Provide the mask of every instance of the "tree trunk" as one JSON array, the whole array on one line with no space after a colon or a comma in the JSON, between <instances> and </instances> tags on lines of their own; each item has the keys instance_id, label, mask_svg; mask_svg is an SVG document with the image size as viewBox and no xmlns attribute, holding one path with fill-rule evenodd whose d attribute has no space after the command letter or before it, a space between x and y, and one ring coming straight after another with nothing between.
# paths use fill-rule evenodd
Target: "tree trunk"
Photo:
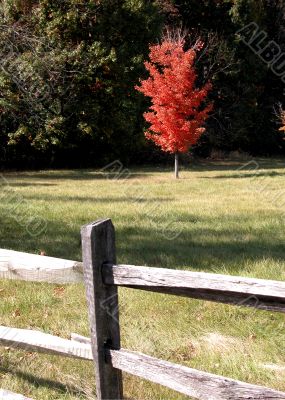
<instances>
[{"instance_id":1,"label":"tree trunk","mask_svg":"<svg viewBox=\"0 0 285 400\"><path fill-rule=\"evenodd\" d=\"M179 159L178 152L176 152L175 155L175 179L178 179L179 177Z\"/></svg>"}]
</instances>

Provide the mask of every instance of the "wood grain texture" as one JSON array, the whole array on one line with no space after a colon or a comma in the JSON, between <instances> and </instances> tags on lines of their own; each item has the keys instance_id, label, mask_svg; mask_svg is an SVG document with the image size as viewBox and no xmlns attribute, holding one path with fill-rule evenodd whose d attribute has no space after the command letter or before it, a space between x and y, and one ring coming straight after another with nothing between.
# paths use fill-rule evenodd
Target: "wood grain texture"
<instances>
[{"instance_id":1,"label":"wood grain texture","mask_svg":"<svg viewBox=\"0 0 285 400\"><path fill-rule=\"evenodd\" d=\"M93 360L90 344L86 344L73 341L44 333L38 331L13 328L2 326L0 326L0 345L23 350L48 354L68 357L86 360Z\"/></svg>"},{"instance_id":2,"label":"wood grain texture","mask_svg":"<svg viewBox=\"0 0 285 400\"><path fill-rule=\"evenodd\" d=\"M225 275L196 272L145 267L129 265L116 265L106 264L102 270L103 276L103 280L106 285L115 285L163 293L178 295L187 297L243 306L253 307L266 310L285 312L285 282L240 277Z\"/></svg>"},{"instance_id":3,"label":"wood grain texture","mask_svg":"<svg viewBox=\"0 0 285 400\"><path fill-rule=\"evenodd\" d=\"M0 249L0 279L22 280L26 281L43 282L63 284L66 283L74 283L83 281L83 268L82 263L74 261L25 253L10 250Z\"/></svg>"},{"instance_id":4,"label":"wood grain texture","mask_svg":"<svg viewBox=\"0 0 285 400\"><path fill-rule=\"evenodd\" d=\"M113 350L109 350L112 365L116 368L119 368L126 372L165 386L176 391L200 400L266 400L281 399L285 400L285 393L277 391L260 386L249 384L193 369L157 359L146 355L121 349L120 351Z\"/></svg>"},{"instance_id":5,"label":"wood grain texture","mask_svg":"<svg viewBox=\"0 0 285 400\"><path fill-rule=\"evenodd\" d=\"M106 220L101 220L84 226L81 230L83 255L84 275L91 333L91 339L92 349L95 366L97 398L99 400L110 400L114 399L118 400L123 398L122 379L122 374L120 370L114 368L111 364L107 362L105 348L106 344L116 349L120 349L120 332L118 306L118 294L116 286L105 286L102 280L102 265L107 262L114 264L116 259L115 244L115 233L113 225L110 219Z\"/></svg>"},{"instance_id":6,"label":"wood grain texture","mask_svg":"<svg viewBox=\"0 0 285 400\"><path fill-rule=\"evenodd\" d=\"M32 400L32 399L19 394L16 394L12 392L2 389L0 389L0 400Z\"/></svg>"},{"instance_id":7,"label":"wood grain texture","mask_svg":"<svg viewBox=\"0 0 285 400\"><path fill-rule=\"evenodd\" d=\"M285 399L285 393L270 389L261 386L253 385L216 375L160 360L137 352L130 351L123 349L117 350L105 348L108 361L112 367L165 386L176 391L200 400L239 400L243 399L262 400ZM11 347L25 350L76 358L93 361L93 358L90 339L80 335L72 334L73 341L45 334L37 331L23 330L12 328L0 327L0 344Z\"/></svg>"}]
</instances>

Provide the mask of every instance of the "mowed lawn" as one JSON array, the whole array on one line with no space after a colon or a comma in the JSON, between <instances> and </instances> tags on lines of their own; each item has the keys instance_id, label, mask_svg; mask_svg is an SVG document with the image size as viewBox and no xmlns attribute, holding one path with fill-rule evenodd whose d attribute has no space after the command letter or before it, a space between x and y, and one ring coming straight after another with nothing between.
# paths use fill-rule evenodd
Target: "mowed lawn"
<instances>
[{"instance_id":1,"label":"mowed lawn","mask_svg":"<svg viewBox=\"0 0 285 400\"><path fill-rule=\"evenodd\" d=\"M5 173L1 180L1 193L6 192L6 196L1 195L0 212L0 247L37 254L42 251L51 256L81 261L80 226L103 217L111 217L116 229L118 263L221 273L269 279L285 280L285 160L256 160L247 162L199 162L182 171L180 180L174 181L171 170L166 168L132 169L119 177L111 173L90 170ZM265 385L285 391L285 314L267 312L139 291L121 289L120 300L122 345L127 348L192 367L252 383ZM1 325L35 329L68 338L72 332L88 336L87 311L83 284L63 285L0 281L0 305ZM0 387L24 394L37 400L64 399L96 399L93 363L0 348ZM154 384L124 374L124 390L126 398L143 400L182 399L186 397ZM31 214L45 218L47 230L34 237L27 232L24 215Z\"/></svg>"}]
</instances>

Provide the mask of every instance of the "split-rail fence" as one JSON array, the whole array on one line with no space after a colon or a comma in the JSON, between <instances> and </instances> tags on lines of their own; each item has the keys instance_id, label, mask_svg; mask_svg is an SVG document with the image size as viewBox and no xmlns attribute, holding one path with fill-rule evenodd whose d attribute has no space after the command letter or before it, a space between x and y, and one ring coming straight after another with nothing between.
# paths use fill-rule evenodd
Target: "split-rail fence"
<instances>
[{"instance_id":1,"label":"split-rail fence","mask_svg":"<svg viewBox=\"0 0 285 400\"><path fill-rule=\"evenodd\" d=\"M0 326L0 345L26 350L92 361L95 367L97 400L118 400L123 398L122 371L162 385L193 398L203 400L236 400L249 399L254 400L285 399L285 393L272 389L227 378L165 361L140 353L121 348L118 297L118 286L125 287L241 306L251 307L270 311L285 312L285 282L237 277L225 275L116 264L115 231L110 219L96 221L83 227L81 231L83 255L83 263L5 250L0 250L0 279L19 279L27 281L37 281L55 283L85 282L90 324L90 339L73 333L69 340L36 331ZM25 397L0 388L0 399L11 400L29 400Z\"/></svg>"}]
</instances>

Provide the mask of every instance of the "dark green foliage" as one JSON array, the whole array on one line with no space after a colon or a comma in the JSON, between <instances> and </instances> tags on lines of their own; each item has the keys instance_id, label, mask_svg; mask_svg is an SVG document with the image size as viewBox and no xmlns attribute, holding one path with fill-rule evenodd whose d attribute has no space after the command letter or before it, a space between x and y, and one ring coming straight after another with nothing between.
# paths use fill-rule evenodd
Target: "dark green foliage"
<instances>
[{"instance_id":1,"label":"dark green foliage","mask_svg":"<svg viewBox=\"0 0 285 400\"><path fill-rule=\"evenodd\" d=\"M268 34L267 41L273 40L282 46L285 42L281 34L284 30L284 20L281 15L285 5L283 0L268 1L264 0L193 0L189 1L179 0L173 0L180 14L180 20L193 36L193 30L203 37L206 43L211 33L216 35L216 44L211 43L207 52L216 52L217 42L223 46L219 59L220 67L212 74L214 85L213 97L215 101L215 112L212 119L208 125L208 130L202 138L198 147L201 154L209 154L212 148L218 148L226 151L237 150L247 151L253 154L270 154L284 151L284 142L276 127L276 121L274 115L274 108L278 102L282 101L283 89L283 84L280 78L276 77L265 63L247 46L242 41L237 32L249 23L254 22ZM200 71L210 60L201 60Z\"/></svg>"},{"instance_id":2,"label":"dark green foliage","mask_svg":"<svg viewBox=\"0 0 285 400\"><path fill-rule=\"evenodd\" d=\"M207 44L197 65L200 84L211 77L214 87L211 95L215 105L214 112L196 150L198 154L209 155L212 149L220 149L225 151L240 150L256 154L284 153L284 141L273 110L283 101L284 84L258 56L245 44L236 32L252 21L268 34L267 41L274 40L285 53L285 0L51 0L2 0L0 4L0 161L2 167L35 167L46 166L77 167L90 165L95 166L119 159L123 162L144 162L165 161L164 157L145 142L143 133L144 125L142 115L148 105L140 94L134 92L134 87L145 73L143 62L147 58L149 43L157 42L161 36L163 23L175 28L181 26L187 28L192 42L199 34Z\"/></svg>"},{"instance_id":3,"label":"dark green foliage","mask_svg":"<svg viewBox=\"0 0 285 400\"><path fill-rule=\"evenodd\" d=\"M101 1L53 0L30 1L29 8L26 2L14 1L2 5L0 46L3 50L7 42L12 45L5 50L6 61L0 76L1 137L10 143L7 148L11 157L13 145L18 154L23 155L22 149L32 147L46 159L57 160L63 157L77 160L78 164L86 162L96 164L106 162L115 157L125 160L131 157L131 149L135 152L140 145L142 134L142 104L134 90L134 84L143 72L143 60L147 55L149 42L154 41L160 35L161 19L153 2L138 0L105 0ZM83 156L80 160L80 152Z\"/></svg>"}]
</instances>

